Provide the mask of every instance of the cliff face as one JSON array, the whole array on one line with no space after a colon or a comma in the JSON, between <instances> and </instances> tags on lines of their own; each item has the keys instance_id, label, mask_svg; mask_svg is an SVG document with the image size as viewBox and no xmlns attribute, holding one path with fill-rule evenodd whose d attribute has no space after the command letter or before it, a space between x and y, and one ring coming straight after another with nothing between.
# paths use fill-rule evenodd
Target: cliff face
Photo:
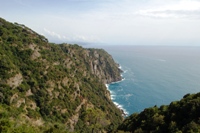
<instances>
[{"instance_id":1,"label":"cliff face","mask_svg":"<svg viewBox=\"0 0 200 133\"><path fill-rule=\"evenodd\" d=\"M119 68L119 65L115 63L111 55L110 55L105 51L102 49L89 49L89 50L91 54L89 62L90 62L91 69L92 73L96 75L104 84L118 81L122 80L120 74L122 72Z\"/></svg>"},{"instance_id":2,"label":"cliff face","mask_svg":"<svg viewBox=\"0 0 200 133\"><path fill-rule=\"evenodd\" d=\"M105 83L121 80L120 72L121 71L110 55L105 51L101 49L85 49L77 45L63 44L58 45L50 43L49 44L47 39L25 26L16 23L14 24L8 22L0 18L0 114L4 116L0 119L0 123L4 122L4 129L0 128L1 130L10 131L23 131L27 130L27 132L33 131L38 132L65 132L70 131L95 132L99 131L101 132L110 131L118 125L122 119L120 110L115 107L115 106L109 98L109 92L106 90Z\"/></svg>"}]
</instances>

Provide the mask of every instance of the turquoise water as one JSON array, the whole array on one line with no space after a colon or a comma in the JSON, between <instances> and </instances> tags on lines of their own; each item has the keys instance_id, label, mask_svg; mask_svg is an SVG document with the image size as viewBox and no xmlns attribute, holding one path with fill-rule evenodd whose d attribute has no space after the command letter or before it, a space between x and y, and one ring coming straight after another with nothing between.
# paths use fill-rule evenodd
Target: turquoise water
<instances>
[{"instance_id":1,"label":"turquoise water","mask_svg":"<svg viewBox=\"0 0 200 133\"><path fill-rule=\"evenodd\" d=\"M182 47L142 46L113 46L107 47L103 47L109 54L111 54L116 62L120 64L121 68L124 71L121 76L125 79L120 82L114 83L108 85L108 89L110 90L113 102L125 111L127 115L129 115L136 112L140 112L144 110L144 108L150 107L155 105L159 106L163 104L168 104L172 101L179 100L187 93L193 93L200 92L200 47Z\"/></svg>"},{"instance_id":2,"label":"turquoise water","mask_svg":"<svg viewBox=\"0 0 200 133\"><path fill-rule=\"evenodd\" d=\"M111 54L115 61L120 64L121 68L124 72L122 74L123 80L119 82L113 83L108 85L108 89L110 90L111 94L112 100L117 106L125 111L127 115L137 112L141 112L146 108L151 107L157 105L157 106L170 104L173 101L179 100L186 94L191 93L195 93L200 92L200 47L180 46L96 46L92 45L86 47L102 48L106 50L110 54Z\"/></svg>"}]
</instances>

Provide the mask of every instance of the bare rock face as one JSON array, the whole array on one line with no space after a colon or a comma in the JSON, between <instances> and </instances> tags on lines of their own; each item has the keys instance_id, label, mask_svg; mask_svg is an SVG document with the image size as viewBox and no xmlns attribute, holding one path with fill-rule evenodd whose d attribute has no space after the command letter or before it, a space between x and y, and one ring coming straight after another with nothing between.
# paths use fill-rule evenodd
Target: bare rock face
<instances>
[{"instance_id":1,"label":"bare rock face","mask_svg":"<svg viewBox=\"0 0 200 133\"><path fill-rule=\"evenodd\" d=\"M69 85L68 84L68 80L69 81L68 77L66 77L62 80L62 84L65 86Z\"/></svg>"},{"instance_id":2,"label":"bare rock face","mask_svg":"<svg viewBox=\"0 0 200 133\"><path fill-rule=\"evenodd\" d=\"M31 44L30 43L29 48L34 51L37 46L36 44Z\"/></svg>"},{"instance_id":3,"label":"bare rock face","mask_svg":"<svg viewBox=\"0 0 200 133\"><path fill-rule=\"evenodd\" d=\"M109 99L111 99L111 96L109 91L108 90L105 92L105 96Z\"/></svg>"},{"instance_id":4,"label":"bare rock face","mask_svg":"<svg viewBox=\"0 0 200 133\"><path fill-rule=\"evenodd\" d=\"M14 94L10 99L10 103L11 103L15 100L18 99L19 95L18 97L18 94Z\"/></svg>"},{"instance_id":5,"label":"bare rock face","mask_svg":"<svg viewBox=\"0 0 200 133\"><path fill-rule=\"evenodd\" d=\"M27 97L33 95L33 92L32 94L31 89L29 89L26 93L25 97L26 96Z\"/></svg>"},{"instance_id":6,"label":"bare rock face","mask_svg":"<svg viewBox=\"0 0 200 133\"><path fill-rule=\"evenodd\" d=\"M80 132L97 132L101 133L115 126L109 124L114 123L116 124L120 122L121 114L119 110L111 103L109 91L105 88L104 84L105 84L120 80L120 71L117 65L109 54L102 49L91 49L83 48L75 44L74 45L64 44L56 45L52 43L48 43L47 39L31 30L27 26L16 24L17 25L8 24L0 18L0 28L3 32L1 33L6 35L0 37L0 64L1 68L0 75L0 102L11 108L4 108L5 111L12 109L12 111L8 113L10 115L8 120L12 119L11 123L17 127L24 124L31 127L33 126L46 132L53 128L63 128L67 131L75 132L80 126ZM5 24L6 25L1 27L1 24ZM15 112L15 111L17 111L17 117Z\"/></svg>"},{"instance_id":7,"label":"bare rock face","mask_svg":"<svg viewBox=\"0 0 200 133\"><path fill-rule=\"evenodd\" d=\"M39 119L35 119L31 118L24 114L21 114L19 117L24 120L28 123L30 123L35 126L41 126L45 123L44 122L40 117ZM23 120L22 122L24 122Z\"/></svg>"},{"instance_id":8,"label":"bare rock face","mask_svg":"<svg viewBox=\"0 0 200 133\"><path fill-rule=\"evenodd\" d=\"M103 84L104 82L104 84L118 81L122 79L120 73L123 72L119 69L119 65L116 63L114 61L111 55L109 55L106 51L102 50L93 50L95 51L91 51L90 56L90 67L92 74L94 74L100 79Z\"/></svg>"},{"instance_id":9,"label":"bare rock face","mask_svg":"<svg viewBox=\"0 0 200 133\"><path fill-rule=\"evenodd\" d=\"M23 81L23 77L22 77L21 73L16 74L14 77L12 77L7 80L7 84L14 89L15 88L19 86L22 82Z\"/></svg>"},{"instance_id":10,"label":"bare rock face","mask_svg":"<svg viewBox=\"0 0 200 133\"><path fill-rule=\"evenodd\" d=\"M75 111L76 114L71 117L66 124L67 125L71 126L69 128L70 130L68 131L73 132L74 132L74 128L77 123L79 119L79 112L83 105L86 104L87 100L85 99L83 99L80 105L78 105Z\"/></svg>"},{"instance_id":11,"label":"bare rock face","mask_svg":"<svg viewBox=\"0 0 200 133\"><path fill-rule=\"evenodd\" d=\"M25 102L25 98L21 98L17 101L16 106L18 108L24 103L25 105L26 100Z\"/></svg>"},{"instance_id":12,"label":"bare rock face","mask_svg":"<svg viewBox=\"0 0 200 133\"><path fill-rule=\"evenodd\" d=\"M31 44L30 43L29 48L34 51L32 55L31 54L31 59L34 60L41 56L41 54L39 52L39 47L38 49L37 45L33 44Z\"/></svg>"}]
</instances>

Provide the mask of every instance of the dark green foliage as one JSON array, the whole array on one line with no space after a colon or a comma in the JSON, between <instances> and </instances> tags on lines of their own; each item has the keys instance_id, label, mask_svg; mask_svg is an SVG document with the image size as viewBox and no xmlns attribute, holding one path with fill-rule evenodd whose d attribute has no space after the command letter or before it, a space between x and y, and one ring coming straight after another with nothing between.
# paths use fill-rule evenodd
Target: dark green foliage
<instances>
[{"instance_id":1,"label":"dark green foliage","mask_svg":"<svg viewBox=\"0 0 200 133\"><path fill-rule=\"evenodd\" d=\"M77 45L63 44L57 45L49 42L45 37L38 34L24 25L16 23L12 24L0 18L0 132L13 133L36 133L40 132L49 133L65 133L69 131L82 132L114 132L122 121L121 112L106 95L108 93L104 84L116 81L121 80L121 71L110 55L105 51L101 49L85 49ZM134 132L138 133L147 132L200 132L200 118L199 114L200 110L200 93L193 95L187 94L180 102L173 102L168 106L154 107L146 109L139 114L134 114L129 117L120 125L118 132Z\"/></svg>"},{"instance_id":2,"label":"dark green foliage","mask_svg":"<svg viewBox=\"0 0 200 133\"><path fill-rule=\"evenodd\" d=\"M196 133L200 132L200 93L196 93L198 94L188 94L183 97L184 98L179 101L173 102L169 105L164 105L159 108L155 107L146 109L142 112L139 114L134 114L130 116L120 125L118 129L121 130L133 132L140 132L138 131L145 132L158 132L165 133L180 132L189 133L191 132Z\"/></svg>"},{"instance_id":3,"label":"dark green foliage","mask_svg":"<svg viewBox=\"0 0 200 133\"><path fill-rule=\"evenodd\" d=\"M0 18L0 102L2 106L2 111L0 108L0 115L5 116L0 118L2 124L0 126L2 132L29 132L66 132L71 129L70 119L75 115L79 116L77 123L73 124L73 128L77 131L88 132L86 131L97 132L98 130L105 131L110 131L120 123L122 119L121 113L106 95L107 91L104 84L106 79L113 79L107 82L111 82L116 80L120 80L120 71L111 56L103 50L93 49L85 49L77 45L63 44L59 45L51 43L44 37L36 33L24 25L16 23L12 24ZM104 75L99 75L95 73L91 64L95 64L97 60L97 69L103 71ZM41 119L42 123L39 127L36 123ZM93 108L87 108L89 104Z\"/></svg>"}]
</instances>

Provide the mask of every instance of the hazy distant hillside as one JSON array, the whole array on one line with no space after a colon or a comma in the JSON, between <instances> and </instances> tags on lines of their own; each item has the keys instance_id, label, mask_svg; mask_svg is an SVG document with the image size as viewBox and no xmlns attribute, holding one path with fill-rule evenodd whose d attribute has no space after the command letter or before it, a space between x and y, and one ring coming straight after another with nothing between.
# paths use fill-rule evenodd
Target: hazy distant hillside
<instances>
[{"instance_id":1,"label":"hazy distant hillside","mask_svg":"<svg viewBox=\"0 0 200 133\"><path fill-rule=\"evenodd\" d=\"M113 81L121 80L120 73L118 66L107 52L101 49L85 49L77 45L63 44L58 45L50 43L48 41L45 37L38 34L24 25L10 23L0 18L0 117L0 132L51 132L66 132L70 131L93 132L99 132L110 131L116 127L122 120L121 112L112 102L108 91L106 90L105 83L109 83Z\"/></svg>"}]
</instances>

